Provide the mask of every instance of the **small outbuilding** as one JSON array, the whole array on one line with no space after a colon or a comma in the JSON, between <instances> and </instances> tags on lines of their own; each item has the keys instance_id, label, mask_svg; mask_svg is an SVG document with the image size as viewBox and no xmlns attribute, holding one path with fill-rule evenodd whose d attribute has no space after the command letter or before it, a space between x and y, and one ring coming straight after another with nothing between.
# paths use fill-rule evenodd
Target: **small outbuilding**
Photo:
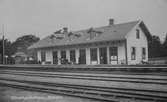
<instances>
[{"instance_id":1,"label":"small outbuilding","mask_svg":"<svg viewBox=\"0 0 167 102\"><path fill-rule=\"evenodd\" d=\"M57 31L53 34L50 35L29 47L29 49L35 49L37 52L37 60L43 63L56 64L63 64L67 62L74 64L85 64L89 65L104 64L109 64L113 65L122 64L138 64L142 62L143 61L148 61L148 40L150 36L151 36L149 31L143 21L139 20L125 23L118 24L114 24L114 20L110 18L109 23L109 25L95 28L89 28L89 29L72 32L69 32L67 28L65 28L62 30Z\"/></svg>"},{"instance_id":2,"label":"small outbuilding","mask_svg":"<svg viewBox=\"0 0 167 102\"><path fill-rule=\"evenodd\" d=\"M20 52L17 52L13 55L11 56L14 58L15 62L15 64L22 64L27 60L28 56L23 52L19 51Z\"/></svg>"}]
</instances>

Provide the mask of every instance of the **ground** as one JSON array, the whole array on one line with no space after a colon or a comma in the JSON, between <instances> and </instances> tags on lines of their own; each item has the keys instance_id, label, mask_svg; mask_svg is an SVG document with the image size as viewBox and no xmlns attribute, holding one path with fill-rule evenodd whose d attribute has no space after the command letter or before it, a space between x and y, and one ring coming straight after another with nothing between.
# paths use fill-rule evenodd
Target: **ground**
<instances>
[{"instance_id":1,"label":"ground","mask_svg":"<svg viewBox=\"0 0 167 102\"><path fill-rule=\"evenodd\" d=\"M100 101L96 101L87 99L83 99L74 97L64 96L52 94L38 92L34 92L26 90L16 89L8 87L1 87L0 85L0 102L98 102Z\"/></svg>"}]
</instances>

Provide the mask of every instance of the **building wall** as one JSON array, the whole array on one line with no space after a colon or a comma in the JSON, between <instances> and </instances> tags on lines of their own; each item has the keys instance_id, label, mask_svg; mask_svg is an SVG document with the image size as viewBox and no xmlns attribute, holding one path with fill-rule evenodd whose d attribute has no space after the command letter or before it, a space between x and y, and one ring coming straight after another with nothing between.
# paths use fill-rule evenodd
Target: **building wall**
<instances>
[{"instance_id":1,"label":"building wall","mask_svg":"<svg viewBox=\"0 0 167 102\"><path fill-rule=\"evenodd\" d=\"M136 26L132 29L134 30L132 30L128 33L126 37L127 41L127 52L128 64L137 64L141 63L142 59L142 47L145 47L146 49L146 57L145 61L148 61L148 43L146 35L144 33L139 26L139 25ZM131 60L131 47L135 47L136 49L136 60ZM139 29L140 34L140 38L138 40L136 37L136 29Z\"/></svg>"},{"instance_id":2,"label":"building wall","mask_svg":"<svg viewBox=\"0 0 167 102\"><path fill-rule=\"evenodd\" d=\"M125 54L126 51L125 46L125 42L121 44L118 46L118 64L126 64L126 52Z\"/></svg>"},{"instance_id":3,"label":"building wall","mask_svg":"<svg viewBox=\"0 0 167 102\"><path fill-rule=\"evenodd\" d=\"M37 53L37 60L41 62L41 50L38 50Z\"/></svg>"},{"instance_id":4,"label":"building wall","mask_svg":"<svg viewBox=\"0 0 167 102\"><path fill-rule=\"evenodd\" d=\"M86 49L86 64L100 64L99 48L102 47L107 47L108 50L107 51L108 57L107 55L108 64L110 64L109 51L109 47L117 46L118 48L118 62L117 64L125 63L126 62L125 59L126 59L125 54L125 42L121 42L112 44L105 45L104 43L104 45L88 46L78 46L74 48L71 47L67 48L56 49L56 48L47 49L45 50L46 56L46 62L51 62L52 65L53 61L53 57L52 52L54 51L58 51L58 58L62 57L60 55L60 51L65 50L66 52L66 56L69 61L70 59L70 52L69 54L70 50L71 50L75 49L76 59L76 63L78 63L79 53L79 49ZM90 48L97 48L97 62L91 62L90 59ZM38 60L41 61L41 51L39 50L38 49L37 54ZM60 64L60 61L58 61L58 64Z\"/></svg>"},{"instance_id":5,"label":"building wall","mask_svg":"<svg viewBox=\"0 0 167 102\"><path fill-rule=\"evenodd\" d=\"M90 48L86 48L86 64L90 65L91 64L90 57Z\"/></svg>"}]
</instances>

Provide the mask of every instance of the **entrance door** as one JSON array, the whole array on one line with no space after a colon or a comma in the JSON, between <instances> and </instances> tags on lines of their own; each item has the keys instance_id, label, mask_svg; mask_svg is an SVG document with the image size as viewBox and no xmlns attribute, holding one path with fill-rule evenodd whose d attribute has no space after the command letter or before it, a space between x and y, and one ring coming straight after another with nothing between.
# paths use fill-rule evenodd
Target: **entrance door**
<instances>
[{"instance_id":1,"label":"entrance door","mask_svg":"<svg viewBox=\"0 0 167 102\"><path fill-rule=\"evenodd\" d=\"M72 64L76 63L76 61L75 50L70 50L70 62L74 63Z\"/></svg>"},{"instance_id":2,"label":"entrance door","mask_svg":"<svg viewBox=\"0 0 167 102\"><path fill-rule=\"evenodd\" d=\"M110 47L109 50L110 58L109 56L110 60L110 63L113 65L118 64L118 48L116 47Z\"/></svg>"},{"instance_id":3,"label":"entrance door","mask_svg":"<svg viewBox=\"0 0 167 102\"><path fill-rule=\"evenodd\" d=\"M107 48L105 47L101 47L103 48L99 48L99 53L100 55L99 54L100 58L100 64L107 64Z\"/></svg>"},{"instance_id":4,"label":"entrance door","mask_svg":"<svg viewBox=\"0 0 167 102\"><path fill-rule=\"evenodd\" d=\"M79 64L86 64L86 50L84 49L80 49L79 52Z\"/></svg>"},{"instance_id":5,"label":"entrance door","mask_svg":"<svg viewBox=\"0 0 167 102\"><path fill-rule=\"evenodd\" d=\"M53 51L53 64L58 64L58 58L57 51Z\"/></svg>"},{"instance_id":6,"label":"entrance door","mask_svg":"<svg viewBox=\"0 0 167 102\"><path fill-rule=\"evenodd\" d=\"M64 51L61 51L61 64L66 64L67 63L66 56L66 51L62 50Z\"/></svg>"}]
</instances>

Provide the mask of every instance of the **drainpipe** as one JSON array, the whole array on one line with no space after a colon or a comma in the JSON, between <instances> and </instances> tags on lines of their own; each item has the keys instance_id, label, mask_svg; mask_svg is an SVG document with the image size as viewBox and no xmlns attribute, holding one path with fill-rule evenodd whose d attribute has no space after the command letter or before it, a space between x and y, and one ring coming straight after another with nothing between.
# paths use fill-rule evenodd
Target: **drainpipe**
<instances>
[{"instance_id":1,"label":"drainpipe","mask_svg":"<svg viewBox=\"0 0 167 102\"><path fill-rule=\"evenodd\" d=\"M126 63L128 66L128 62L127 49L127 40L125 40L125 53Z\"/></svg>"}]
</instances>

